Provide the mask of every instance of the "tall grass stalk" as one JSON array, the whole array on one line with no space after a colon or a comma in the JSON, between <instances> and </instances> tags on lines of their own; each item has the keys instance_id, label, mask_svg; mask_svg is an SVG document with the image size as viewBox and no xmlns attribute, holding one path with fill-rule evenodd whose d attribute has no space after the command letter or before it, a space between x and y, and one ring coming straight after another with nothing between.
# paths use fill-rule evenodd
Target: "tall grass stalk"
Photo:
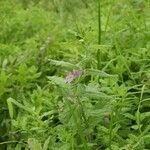
<instances>
[{"instance_id":1,"label":"tall grass stalk","mask_svg":"<svg viewBox=\"0 0 150 150\"><path fill-rule=\"evenodd\" d=\"M100 46L101 42L101 31L102 33L101 26L101 9L100 0L98 0L98 43ZM100 55L100 49L98 49L97 52L97 69L100 69L100 64L101 60Z\"/></svg>"},{"instance_id":2,"label":"tall grass stalk","mask_svg":"<svg viewBox=\"0 0 150 150\"><path fill-rule=\"evenodd\" d=\"M100 0L98 0L98 30L99 30L98 34L99 32L98 37L98 43L100 46L101 42L101 32L102 34L101 25L101 5Z\"/></svg>"},{"instance_id":3,"label":"tall grass stalk","mask_svg":"<svg viewBox=\"0 0 150 150\"><path fill-rule=\"evenodd\" d=\"M100 0L98 0L98 45L102 44L101 43L101 32L102 34L101 25L101 7ZM100 49L98 49L97 52L97 69L100 69L101 56L100 55Z\"/></svg>"},{"instance_id":4,"label":"tall grass stalk","mask_svg":"<svg viewBox=\"0 0 150 150\"><path fill-rule=\"evenodd\" d=\"M104 33L106 33L109 22L112 10L114 2L114 0L111 2L111 5L109 9L109 10L106 21L105 28L104 29Z\"/></svg>"},{"instance_id":5,"label":"tall grass stalk","mask_svg":"<svg viewBox=\"0 0 150 150\"><path fill-rule=\"evenodd\" d=\"M137 122L139 133L143 133L141 131L141 117L140 112L141 102L143 97L145 86L144 84L141 90L141 94L138 107L137 112Z\"/></svg>"}]
</instances>

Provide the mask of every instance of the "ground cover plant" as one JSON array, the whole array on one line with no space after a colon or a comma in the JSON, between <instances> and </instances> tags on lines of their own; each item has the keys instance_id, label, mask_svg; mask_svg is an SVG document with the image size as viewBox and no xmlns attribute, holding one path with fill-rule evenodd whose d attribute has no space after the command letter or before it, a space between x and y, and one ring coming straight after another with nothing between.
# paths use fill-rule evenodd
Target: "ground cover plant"
<instances>
[{"instance_id":1,"label":"ground cover plant","mask_svg":"<svg viewBox=\"0 0 150 150\"><path fill-rule=\"evenodd\" d=\"M1 0L0 3L0 150L148 150L150 147L150 59L149 26L148 18L149 6L149 0L73 0Z\"/></svg>"}]
</instances>

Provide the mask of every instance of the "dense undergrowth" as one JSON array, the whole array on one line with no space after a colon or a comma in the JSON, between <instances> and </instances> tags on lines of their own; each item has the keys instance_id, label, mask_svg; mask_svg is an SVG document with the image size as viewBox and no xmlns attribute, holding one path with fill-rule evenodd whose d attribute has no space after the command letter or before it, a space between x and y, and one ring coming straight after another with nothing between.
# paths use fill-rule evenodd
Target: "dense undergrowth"
<instances>
[{"instance_id":1,"label":"dense undergrowth","mask_svg":"<svg viewBox=\"0 0 150 150\"><path fill-rule=\"evenodd\" d=\"M100 8L97 0L62 0L31 0L1 0L0 3L0 150L68 150L148 150L150 146L150 44L148 41L149 37L148 10L149 0L100 0Z\"/></svg>"}]
</instances>

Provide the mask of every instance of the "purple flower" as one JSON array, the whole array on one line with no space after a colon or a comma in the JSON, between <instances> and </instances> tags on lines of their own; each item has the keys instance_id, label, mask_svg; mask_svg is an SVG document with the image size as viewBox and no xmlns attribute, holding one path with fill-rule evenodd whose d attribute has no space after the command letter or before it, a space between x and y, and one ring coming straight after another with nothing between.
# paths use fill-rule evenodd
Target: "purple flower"
<instances>
[{"instance_id":1,"label":"purple flower","mask_svg":"<svg viewBox=\"0 0 150 150\"><path fill-rule=\"evenodd\" d=\"M66 83L70 83L77 77L81 76L83 74L83 70L81 69L77 70L75 70L69 73L66 78Z\"/></svg>"},{"instance_id":2,"label":"purple flower","mask_svg":"<svg viewBox=\"0 0 150 150\"><path fill-rule=\"evenodd\" d=\"M75 78L74 74L70 73L69 73L66 78L66 83L71 83L74 79Z\"/></svg>"},{"instance_id":3,"label":"purple flower","mask_svg":"<svg viewBox=\"0 0 150 150\"><path fill-rule=\"evenodd\" d=\"M73 71L74 76L76 76L77 77L82 75L83 74L83 70L80 69L78 70Z\"/></svg>"}]
</instances>

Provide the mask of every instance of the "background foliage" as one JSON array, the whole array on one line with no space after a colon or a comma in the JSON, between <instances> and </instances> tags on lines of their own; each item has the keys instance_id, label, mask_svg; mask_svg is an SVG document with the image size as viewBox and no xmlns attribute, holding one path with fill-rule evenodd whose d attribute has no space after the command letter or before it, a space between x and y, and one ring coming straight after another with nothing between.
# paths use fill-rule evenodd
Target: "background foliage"
<instances>
[{"instance_id":1,"label":"background foliage","mask_svg":"<svg viewBox=\"0 0 150 150\"><path fill-rule=\"evenodd\" d=\"M149 0L100 0L100 10L101 20L98 19L98 13L99 9L98 0L61 0L1 0L0 3L0 149L15 150L86 150L101 150L105 149L118 150L148 150L150 146L150 53L148 13ZM77 77L70 83L66 83L66 77L71 71L81 69L83 70L82 76ZM100 24L100 35L98 29L98 20ZM100 44L98 42L98 35L101 39Z\"/></svg>"}]
</instances>

